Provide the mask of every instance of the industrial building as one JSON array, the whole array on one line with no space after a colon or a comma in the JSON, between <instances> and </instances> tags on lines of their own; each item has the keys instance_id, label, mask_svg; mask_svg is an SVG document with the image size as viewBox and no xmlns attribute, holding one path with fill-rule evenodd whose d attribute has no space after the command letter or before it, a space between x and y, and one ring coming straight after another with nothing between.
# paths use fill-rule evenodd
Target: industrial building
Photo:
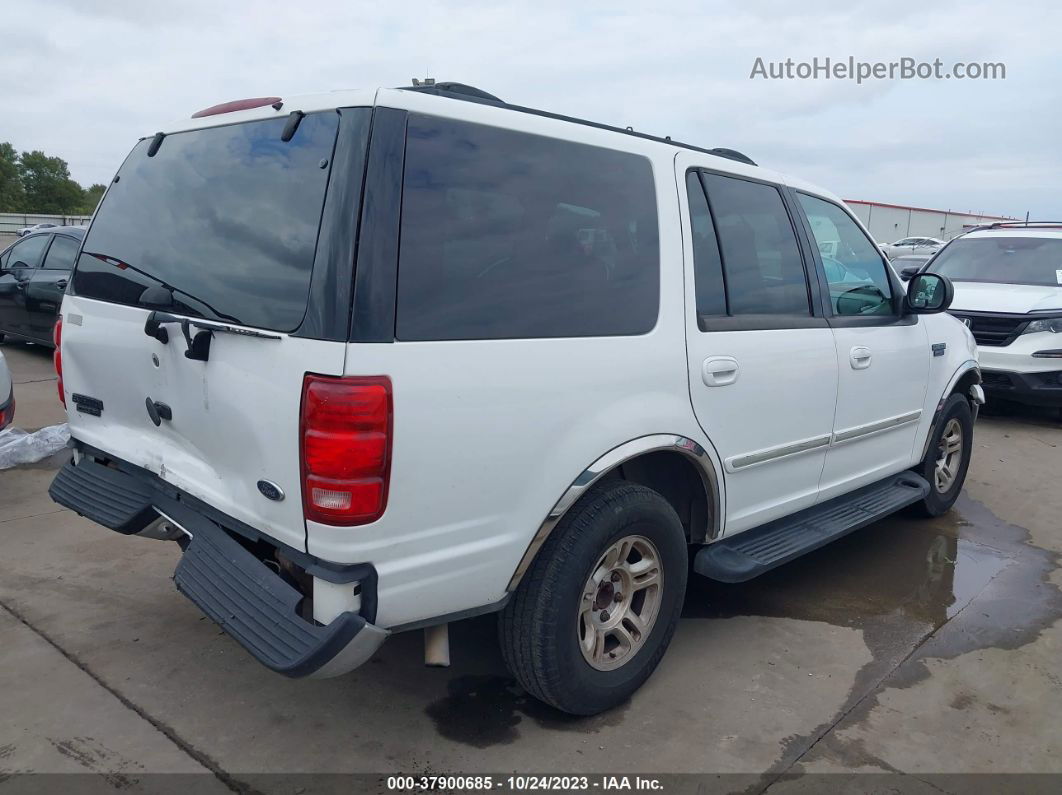
<instances>
[{"instance_id":1,"label":"industrial building","mask_svg":"<svg viewBox=\"0 0 1062 795\"><path fill-rule=\"evenodd\" d=\"M860 200L846 199L846 204L867 228L877 243L887 244L906 237L919 236L948 240L977 225L995 222L1021 220L1011 217L933 209Z\"/></svg>"}]
</instances>

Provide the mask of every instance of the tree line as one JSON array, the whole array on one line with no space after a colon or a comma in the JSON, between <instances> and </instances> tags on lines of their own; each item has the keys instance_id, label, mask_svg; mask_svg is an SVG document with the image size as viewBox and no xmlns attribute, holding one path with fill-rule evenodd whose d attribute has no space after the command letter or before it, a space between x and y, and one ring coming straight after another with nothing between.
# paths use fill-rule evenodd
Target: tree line
<instances>
[{"instance_id":1,"label":"tree line","mask_svg":"<svg viewBox=\"0 0 1062 795\"><path fill-rule=\"evenodd\" d=\"M28 214L92 215L105 190L105 185L97 183L85 188L71 178L66 161L59 157L49 156L40 150L18 153L10 143L4 141L0 146L0 211Z\"/></svg>"}]
</instances>

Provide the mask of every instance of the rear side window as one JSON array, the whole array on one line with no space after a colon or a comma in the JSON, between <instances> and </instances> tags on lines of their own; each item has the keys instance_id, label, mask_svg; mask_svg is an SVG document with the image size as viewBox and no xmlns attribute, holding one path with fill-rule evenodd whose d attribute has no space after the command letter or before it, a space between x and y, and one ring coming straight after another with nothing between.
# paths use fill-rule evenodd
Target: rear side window
<instances>
[{"instance_id":1,"label":"rear side window","mask_svg":"<svg viewBox=\"0 0 1062 795\"><path fill-rule=\"evenodd\" d=\"M693 247L696 309L699 316L719 316L728 314L719 246L708 205L697 172L690 170L687 174L687 186Z\"/></svg>"},{"instance_id":2,"label":"rear side window","mask_svg":"<svg viewBox=\"0 0 1062 795\"><path fill-rule=\"evenodd\" d=\"M165 285L173 291L175 312L279 331L292 331L300 325L305 311L320 221L339 116L334 112L306 114L290 142L280 140L287 117L196 130L168 135L153 158L147 156L150 139L135 147L108 191L94 219L79 258L73 282L76 293L90 298L135 305L146 288Z\"/></svg>"},{"instance_id":3,"label":"rear side window","mask_svg":"<svg viewBox=\"0 0 1062 795\"><path fill-rule=\"evenodd\" d=\"M658 223L651 166L645 157L514 131L420 115L409 116L403 191L397 303L396 334L400 340L437 340L630 335L648 332L656 323L659 299Z\"/></svg>"},{"instance_id":4,"label":"rear side window","mask_svg":"<svg viewBox=\"0 0 1062 795\"><path fill-rule=\"evenodd\" d=\"M719 240L725 274L730 315L811 315L805 270L794 230L779 190L773 186L741 179L705 173L703 177Z\"/></svg>"},{"instance_id":5,"label":"rear side window","mask_svg":"<svg viewBox=\"0 0 1062 795\"><path fill-rule=\"evenodd\" d=\"M63 235L56 235L51 246L48 251L43 264L44 269L70 270L73 266L79 245L79 241Z\"/></svg>"}]
</instances>

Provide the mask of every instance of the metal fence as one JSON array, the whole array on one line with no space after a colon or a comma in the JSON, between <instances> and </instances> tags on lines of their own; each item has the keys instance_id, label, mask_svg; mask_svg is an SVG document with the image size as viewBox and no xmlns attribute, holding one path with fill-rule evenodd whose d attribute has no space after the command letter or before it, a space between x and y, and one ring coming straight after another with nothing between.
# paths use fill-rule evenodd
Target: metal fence
<instances>
[{"instance_id":1,"label":"metal fence","mask_svg":"<svg viewBox=\"0 0 1062 795\"><path fill-rule=\"evenodd\" d=\"M91 215L58 215L11 213L0 213L0 248L4 248L17 238L17 231L26 227L41 223L49 223L58 226L85 225L91 220Z\"/></svg>"}]
</instances>

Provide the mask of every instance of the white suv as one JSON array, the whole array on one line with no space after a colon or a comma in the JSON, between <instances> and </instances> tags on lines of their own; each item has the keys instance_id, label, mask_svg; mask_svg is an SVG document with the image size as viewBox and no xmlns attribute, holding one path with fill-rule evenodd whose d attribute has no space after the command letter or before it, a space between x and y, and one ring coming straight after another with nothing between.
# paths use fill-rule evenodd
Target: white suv
<instances>
[{"instance_id":1,"label":"white suv","mask_svg":"<svg viewBox=\"0 0 1062 795\"><path fill-rule=\"evenodd\" d=\"M970 328L978 344L985 389L991 396L1031 405L1062 408L1062 223L1057 222L996 223L956 238L924 267L949 277L955 284L955 298L950 312Z\"/></svg>"},{"instance_id":2,"label":"white suv","mask_svg":"<svg viewBox=\"0 0 1062 795\"><path fill-rule=\"evenodd\" d=\"M690 555L698 574L737 583L908 505L938 515L956 500L969 460L980 379L970 332L946 313L952 286L938 275L916 275L907 294L867 233L834 195L756 165L732 150L709 150L511 105L458 84L230 102L140 141L116 175L88 232L62 308L57 359L75 450L50 489L56 501L118 532L176 540L185 550L174 576L177 587L265 665L288 676L342 674L368 659L390 633L428 627L432 660L446 659L446 622L497 611L504 658L527 691L565 711L590 715L623 701L651 674L671 639L683 601Z\"/></svg>"}]
</instances>

